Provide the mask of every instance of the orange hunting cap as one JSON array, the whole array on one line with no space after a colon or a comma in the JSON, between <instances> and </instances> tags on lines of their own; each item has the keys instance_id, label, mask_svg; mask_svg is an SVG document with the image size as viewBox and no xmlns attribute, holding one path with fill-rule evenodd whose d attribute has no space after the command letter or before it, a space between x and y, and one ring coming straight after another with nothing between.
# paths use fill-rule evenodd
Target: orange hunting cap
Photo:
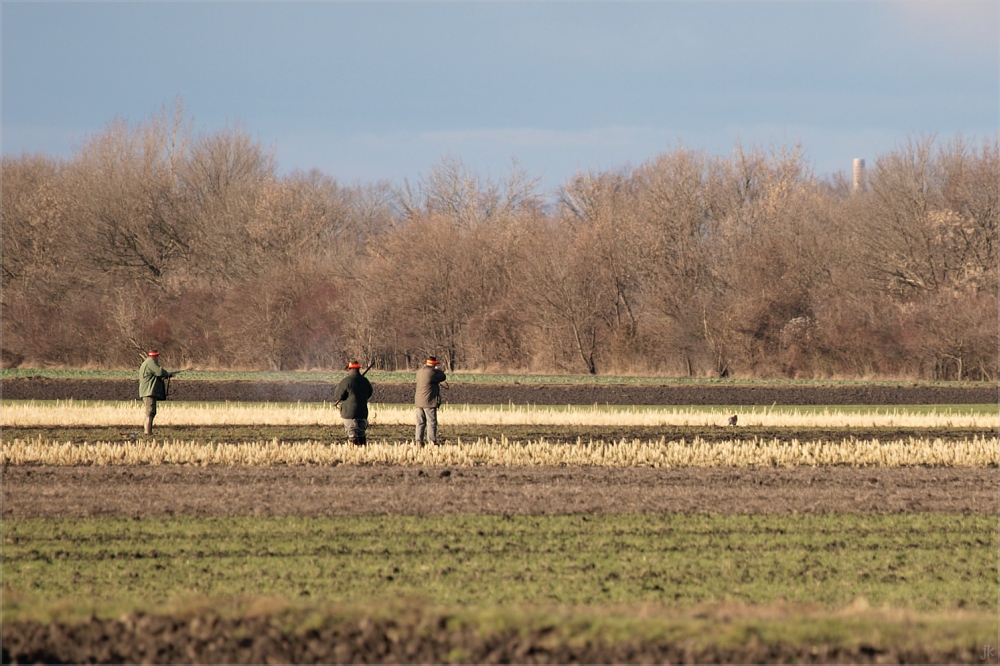
<instances>
[{"instance_id":1,"label":"orange hunting cap","mask_svg":"<svg viewBox=\"0 0 1000 666\"><path fill-rule=\"evenodd\" d=\"M431 356L427 358L426 364L431 365L436 365L439 363L438 362L436 358L437 357Z\"/></svg>"},{"instance_id":2,"label":"orange hunting cap","mask_svg":"<svg viewBox=\"0 0 1000 666\"><path fill-rule=\"evenodd\" d=\"M361 367L359 362L353 361L347 365L347 369L358 369Z\"/></svg>"},{"instance_id":3,"label":"orange hunting cap","mask_svg":"<svg viewBox=\"0 0 1000 666\"><path fill-rule=\"evenodd\" d=\"M159 355L159 354L158 350L153 349L155 350L150 350L147 354L147 356L151 357L155 357Z\"/></svg>"}]
</instances>

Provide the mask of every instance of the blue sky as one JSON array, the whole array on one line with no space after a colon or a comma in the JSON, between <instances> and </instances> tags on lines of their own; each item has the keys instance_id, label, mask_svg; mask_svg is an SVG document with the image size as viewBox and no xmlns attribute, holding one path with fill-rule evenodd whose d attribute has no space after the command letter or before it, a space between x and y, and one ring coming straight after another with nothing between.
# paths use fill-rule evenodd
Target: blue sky
<instances>
[{"instance_id":1,"label":"blue sky","mask_svg":"<svg viewBox=\"0 0 1000 666\"><path fill-rule=\"evenodd\" d=\"M420 179L445 158L460 161L472 172L495 179L508 174L512 159L550 191L577 173L635 166L677 146L729 156L735 144L766 149L801 145L817 176L850 170L853 157L873 159L918 135L994 137L1000 123L1000 2L949 0L934 2L618 2L288 3L2 2L2 154L33 152L65 157L117 117L136 124L182 100L186 117L198 133L214 133L238 125L275 154L280 173L317 168L345 184Z\"/></svg>"}]
</instances>

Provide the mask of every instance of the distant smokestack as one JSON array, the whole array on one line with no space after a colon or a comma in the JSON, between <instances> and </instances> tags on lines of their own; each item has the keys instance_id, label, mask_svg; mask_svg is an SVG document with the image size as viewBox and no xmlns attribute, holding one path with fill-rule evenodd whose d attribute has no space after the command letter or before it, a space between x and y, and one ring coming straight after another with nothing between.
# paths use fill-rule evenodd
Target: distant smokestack
<instances>
[{"instance_id":1,"label":"distant smokestack","mask_svg":"<svg viewBox=\"0 0 1000 666\"><path fill-rule=\"evenodd\" d=\"M862 158L855 158L853 162L853 190L855 193L864 191L865 187L865 160Z\"/></svg>"}]
</instances>

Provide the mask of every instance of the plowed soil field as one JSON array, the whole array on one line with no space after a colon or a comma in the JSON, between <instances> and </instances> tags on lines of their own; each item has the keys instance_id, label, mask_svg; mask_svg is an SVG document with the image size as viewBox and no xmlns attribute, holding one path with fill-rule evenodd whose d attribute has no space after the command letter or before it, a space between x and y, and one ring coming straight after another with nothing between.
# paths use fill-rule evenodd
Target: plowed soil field
<instances>
[{"instance_id":1,"label":"plowed soil field","mask_svg":"<svg viewBox=\"0 0 1000 666\"><path fill-rule=\"evenodd\" d=\"M935 404L995 404L998 400L998 387L979 384L968 386L938 386L919 384L875 385L823 385L697 384L629 385L539 384L500 385L450 382L442 397L454 404L622 405L848 405ZM185 380L182 375L171 382L170 399L179 401L284 402L332 402L333 384L320 382L266 382ZM40 400L67 399L86 400L135 400L137 395L137 382L117 380L82 380L29 377L3 380L0 384L0 398L15 400L31 399ZM413 401L414 384L387 384L374 382L373 402L387 404L405 404Z\"/></svg>"},{"instance_id":2,"label":"plowed soil field","mask_svg":"<svg viewBox=\"0 0 1000 666\"><path fill-rule=\"evenodd\" d=\"M160 466L156 467L8 467L2 471L3 519L55 516L233 516L274 515L626 513L662 512L779 514L932 512L990 514L997 512L997 469L874 468L742 469L482 468L461 469L398 467L209 468ZM281 631L265 618L224 619L210 614L193 618L167 618L137 614L70 624L21 621L4 624L3 662L7 663L437 663L454 654L464 663L970 663L979 659L971 649L850 648L748 641L745 645L724 648L674 644L554 645L542 634L514 630L487 638L451 627L446 616L435 620L438 630L429 630L427 617L412 624L366 618L297 636ZM629 386L494 386L453 384L446 396L451 402L477 404L725 404L729 405L812 404L960 404L997 402L996 387L859 386L853 387ZM197 401L330 401L328 384L175 381L171 399ZM4 380L2 398L134 400L134 382L36 379ZM408 403L413 398L410 385L376 385L375 402Z\"/></svg>"},{"instance_id":3,"label":"plowed soil field","mask_svg":"<svg viewBox=\"0 0 1000 666\"><path fill-rule=\"evenodd\" d=\"M954 649L851 647L766 642L754 639L735 646L701 646L687 642L647 642L623 640L611 645L589 643L569 644L551 640L552 628L525 631L514 628L496 632L484 641L478 633L454 626L454 620L445 613L421 618L420 622L365 617L311 630L295 636L283 631L268 617L221 618L211 614L205 617L183 618L130 614L120 619L34 627L34 635L26 635L23 626L4 627L3 662L48 664L57 663L109 663L354 664L453 663L488 664L980 664L983 647Z\"/></svg>"},{"instance_id":4,"label":"plowed soil field","mask_svg":"<svg viewBox=\"0 0 1000 666\"><path fill-rule=\"evenodd\" d=\"M989 514L997 511L998 470L970 468L861 468L841 467L786 469L539 467L506 468L486 467L452 469L386 466L290 467L285 468L164 466L8 467L3 476L3 518L86 516L149 517L171 515L219 516L346 515L535 514L718 513L753 514L943 512Z\"/></svg>"}]
</instances>

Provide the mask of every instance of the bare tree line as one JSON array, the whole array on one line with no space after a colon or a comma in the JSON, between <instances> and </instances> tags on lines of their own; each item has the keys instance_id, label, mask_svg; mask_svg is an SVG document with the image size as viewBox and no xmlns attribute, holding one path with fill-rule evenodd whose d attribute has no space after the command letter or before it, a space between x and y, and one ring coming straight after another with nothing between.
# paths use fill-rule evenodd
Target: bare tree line
<instances>
[{"instance_id":1,"label":"bare tree line","mask_svg":"<svg viewBox=\"0 0 1000 666\"><path fill-rule=\"evenodd\" d=\"M636 167L576 175L549 201L516 163L502 180L483 179L448 159L415 183L343 185L316 171L278 177L274 157L238 126L206 136L194 136L179 107L135 125L116 120L64 161L37 154L2 159L2 325L4 365L132 367L146 347L163 349L174 366L281 370L341 367L348 358L376 359L382 369L408 368L433 352L451 369L807 378L854 377L996 380L998 337L998 193L1000 149L996 136L973 144L962 138L919 137L876 159L860 193L842 176L817 180L798 148L766 151L738 147L730 157L676 148Z\"/></svg>"}]
</instances>

